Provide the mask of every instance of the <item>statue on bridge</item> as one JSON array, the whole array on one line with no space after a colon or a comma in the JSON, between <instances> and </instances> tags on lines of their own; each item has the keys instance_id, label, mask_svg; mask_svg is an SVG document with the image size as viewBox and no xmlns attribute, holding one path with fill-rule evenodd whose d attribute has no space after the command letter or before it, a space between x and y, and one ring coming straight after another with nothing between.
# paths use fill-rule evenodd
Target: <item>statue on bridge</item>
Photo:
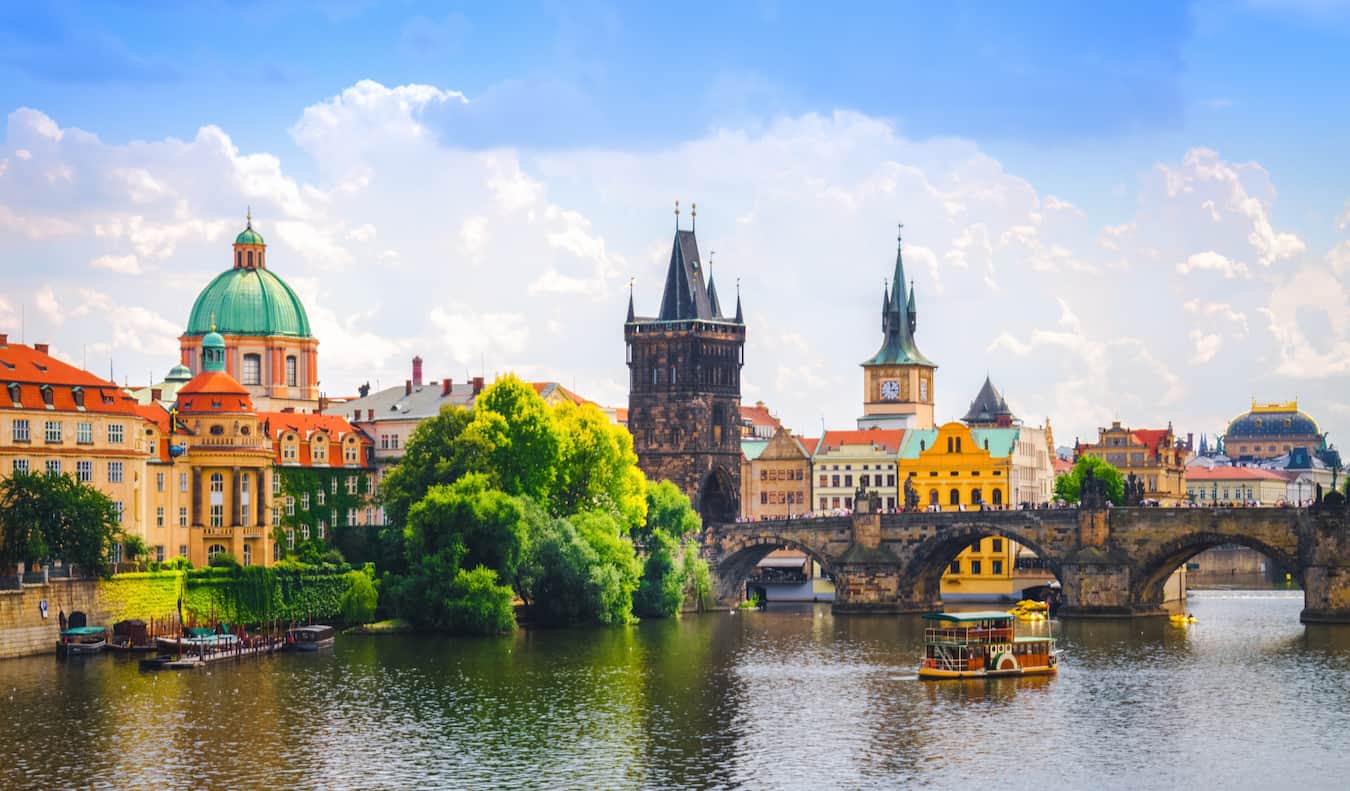
<instances>
[{"instance_id":1,"label":"statue on bridge","mask_svg":"<svg viewBox=\"0 0 1350 791\"><path fill-rule=\"evenodd\" d=\"M913 512L918 510L919 500L919 495L914 485L912 477L906 477L904 485L904 510L908 512Z\"/></svg>"},{"instance_id":2,"label":"statue on bridge","mask_svg":"<svg viewBox=\"0 0 1350 791\"><path fill-rule=\"evenodd\" d=\"M1106 508L1107 498L1106 485L1104 480L1097 478L1091 466L1084 469L1080 485L1079 500L1080 508L1091 509L1102 509Z\"/></svg>"},{"instance_id":3,"label":"statue on bridge","mask_svg":"<svg viewBox=\"0 0 1350 791\"><path fill-rule=\"evenodd\" d=\"M1142 505L1145 493L1143 479L1132 472L1130 472L1124 484L1124 505L1136 507Z\"/></svg>"}]
</instances>

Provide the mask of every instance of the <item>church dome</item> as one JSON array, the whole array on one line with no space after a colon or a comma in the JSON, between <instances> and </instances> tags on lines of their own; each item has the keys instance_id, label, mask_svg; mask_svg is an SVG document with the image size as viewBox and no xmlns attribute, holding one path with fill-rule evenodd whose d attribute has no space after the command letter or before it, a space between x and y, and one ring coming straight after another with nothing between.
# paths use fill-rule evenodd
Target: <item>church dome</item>
<instances>
[{"instance_id":1,"label":"church dome","mask_svg":"<svg viewBox=\"0 0 1350 791\"><path fill-rule=\"evenodd\" d=\"M250 222L244 230L236 237L235 245L264 245L265 243L262 237L257 231L253 229Z\"/></svg>"},{"instance_id":2,"label":"church dome","mask_svg":"<svg viewBox=\"0 0 1350 791\"><path fill-rule=\"evenodd\" d=\"M1300 436L1320 437L1321 432L1315 420L1297 409L1297 403L1287 404L1256 405L1249 411L1231 420L1226 433L1227 437Z\"/></svg>"},{"instance_id":3,"label":"church dome","mask_svg":"<svg viewBox=\"0 0 1350 791\"><path fill-rule=\"evenodd\" d=\"M311 337L311 329L306 312L299 298L285 282L266 268L235 268L218 275L198 296L191 311L185 335L204 335L212 330L226 335L278 336Z\"/></svg>"}]
</instances>

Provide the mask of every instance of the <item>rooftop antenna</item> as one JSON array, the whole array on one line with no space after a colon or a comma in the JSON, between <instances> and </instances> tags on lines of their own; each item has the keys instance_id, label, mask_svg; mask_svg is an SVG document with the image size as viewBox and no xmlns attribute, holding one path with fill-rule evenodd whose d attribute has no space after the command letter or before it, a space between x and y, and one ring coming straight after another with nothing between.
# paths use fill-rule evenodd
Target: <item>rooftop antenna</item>
<instances>
[{"instance_id":1,"label":"rooftop antenna","mask_svg":"<svg viewBox=\"0 0 1350 791\"><path fill-rule=\"evenodd\" d=\"M679 223L678 225L680 211L679 206L679 202L677 199L675 202L674 214L675 216L675 228L677 232L679 229Z\"/></svg>"}]
</instances>

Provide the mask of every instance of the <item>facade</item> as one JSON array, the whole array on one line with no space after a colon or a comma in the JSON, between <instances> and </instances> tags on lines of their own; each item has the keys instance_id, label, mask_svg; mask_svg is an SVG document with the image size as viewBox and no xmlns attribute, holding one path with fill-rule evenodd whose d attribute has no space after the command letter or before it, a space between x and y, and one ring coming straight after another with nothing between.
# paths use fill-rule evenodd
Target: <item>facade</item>
<instances>
[{"instance_id":1,"label":"facade","mask_svg":"<svg viewBox=\"0 0 1350 791\"><path fill-rule=\"evenodd\" d=\"M787 430L780 427L771 440L742 439L741 501L743 518L751 520L785 518L801 515L811 510L811 459L806 447Z\"/></svg>"},{"instance_id":2,"label":"facade","mask_svg":"<svg viewBox=\"0 0 1350 791\"><path fill-rule=\"evenodd\" d=\"M122 391L117 385L52 357L46 344L24 345L10 342L6 334L0 334L0 439L0 476L7 477L14 472L69 474L109 495L126 532L144 536L147 524L147 503L144 492L147 464L154 449L153 436L146 436L147 422L135 400Z\"/></svg>"},{"instance_id":3,"label":"facade","mask_svg":"<svg viewBox=\"0 0 1350 791\"><path fill-rule=\"evenodd\" d=\"M224 370L244 386L259 409L313 411L318 405L317 339L312 335L305 308L292 289L268 268L266 246L260 234L252 228L250 214L246 228L235 238L231 266L211 281L194 302L185 332L180 338L181 362L194 376L205 369L198 351L204 337L213 331L223 336L226 346Z\"/></svg>"},{"instance_id":4,"label":"facade","mask_svg":"<svg viewBox=\"0 0 1350 791\"><path fill-rule=\"evenodd\" d=\"M906 437L906 431L872 428L867 430L826 431L817 445L812 461L814 511L819 512L854 509L854 496L860 491L878 494L883 509L894 510L904 505L899 498L896 457Z\"/></svg>"},{"instance_id":5,"label":"facade","mask_svg":"<svg viewBox=\"0 0 1350 791\"><path fill-rule=\"evenodd\" d=\"M1326 437L1314 419L1299 410L1297 401L1283 403L1252 403L1250 410L1230 421L1222 441L1223 452L1230 458L1239 462L1266 460L1289 454L1298 448L1317 456L1325 454L1328 449Z\"/></svg>"},{"instance_id":6,"label":"facade","mask_svg":"<svg viewBox=\"0 0 1350 791\"><path fill-rule=\"evenodd\" d=\"M972 429L962 423L952 422L933 430L908 431L898 456L902 492L904 479L913 480L921 508L945 511L979 510L983 507L1004 508L1009 506L1012 489L1012 454L1018 435L1018 428Z\"/></svg>"},{"instance_id":7,"label":"facade","mask_svg":"<svg viewBox=\"0 0 1350 791\"><path fill-rule=\"evenodd\" d=\"M1186 501L1185 476L1188 451L1177 439L1170 424L1166 429L1131 429L1116 421L1109 427L1099 429L1099 441L1094 444L1079 444L1075 450L1075 459L1084 455L1096 456L1119 470L1125 478L1132 474L1143 480L1147 499L1156 500L1162 505L1177 505Z\"/></svg>"},{"instance_id":8,"label":"facade","mask_svg":"<svg viewBox=\"0 0 1350 791\"><path fill-rule=\"evenodd\" d=\"M981 600L1012 598L1018 596L1014 583L1014 571L1019 548L1015 542L1001 537L985 537L973 543L962 551L950 564L941 581L941 595L944 600L976 599ZM1045 579L1037 578L1037 583L1043 583Z\"/></svg>"},{"instance_id":9,"label":"facade","mask_svg":"<svg viewBox=\"0 0 1350 791\"><path fill-rule=\"evenodd\" d=\"M882 319L883 343L877 353L863 363L863 414L857 421L858 429L878 428L891 429L931 429L934 425L934 389L936 365L923 356L916 346L917 313L912 283L906 298L902 252L898 244L894 274L890 289L883 288Z\"/></svg>"},{"instance_id":10,"label":"facade","mask_svg":"<svg viewBox=\"0 0 1350 791\"><path fill-rule=\"evenodd\" d=\"M272 459L275 469L273 480L273 523L282 529L277 539L284 543L284 551L315 559L332 543L341 546L346 542L335 540L348 529L380 523L373 499L376 484L373 462L373 442L343 416L289 412L259 413L265 434L271 440Z\"/></svg>"},{"instance_id":11,"label":"facade","mask_svg":"<svg viewBox=\"0 0 1350 791\"><path fill-rule=\"evenodd\" d=\"M744 359L745 326L738 294L734 318L723 316L712 277L704 273L694 232L676 229L660 312L656 317L638 317L631 294L624 330L630 385L627 422L641 470L652 480L670 480L686 493L705 522L732 522L740 512L741 468L740 374Z\"/></svg>"},{"instance_id":12,"label":"facade","mask_svg":"<svg viewBox=\"0 0 1350 791\"><path fill-rule=\"evenodd\" d=\"M170 417L170 456L174 471L187 472L187 492L163 493L166 505L187 509L189 528L187 532L188 559L196 566L204 565L217 554L228 553L243 565L268 565L280 555L274 544L271 499L274 483L271 444L254 409L250 393L226 371L227 345L218 333L207 333L197 356L203 369L178 391L176 406Z\"/></svg>"},{"instance_id":13,"label":"facade","mask_svg":"<svg viewBox=\"0 0 1350 791\"><path fill-rule=\"evenodd\" d=\"M1287 497L1287 487L1292 476L1265 469L1242 467L1217 467L1190 466L1187 470L1186 486L1187 498L1196 505L1248 505L1274 506L1292 502Z\"/></svg>"}]
</instances>

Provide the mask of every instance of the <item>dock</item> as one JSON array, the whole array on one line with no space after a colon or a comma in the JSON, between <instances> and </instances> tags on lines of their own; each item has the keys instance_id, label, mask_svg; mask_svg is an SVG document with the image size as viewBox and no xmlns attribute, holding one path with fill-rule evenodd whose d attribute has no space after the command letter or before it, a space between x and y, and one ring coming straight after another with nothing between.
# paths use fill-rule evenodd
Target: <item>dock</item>
<instances>
[{"instance_id":1,"label":"dock","mask_svg":"<svg viewBox=\"0 0 1350 791\"><path fill-rule=\"evenodd\" d=\"M213 648L197 646L188 647L181 653L174 655L164 655L143 659L139 663L140 670L182 670L199 669L208 665L228 660L236 660L272 654L282 650L287 646L283 638L255 638L247 644L241 643L222 648Z\"/></svg>"}]
</instances>

